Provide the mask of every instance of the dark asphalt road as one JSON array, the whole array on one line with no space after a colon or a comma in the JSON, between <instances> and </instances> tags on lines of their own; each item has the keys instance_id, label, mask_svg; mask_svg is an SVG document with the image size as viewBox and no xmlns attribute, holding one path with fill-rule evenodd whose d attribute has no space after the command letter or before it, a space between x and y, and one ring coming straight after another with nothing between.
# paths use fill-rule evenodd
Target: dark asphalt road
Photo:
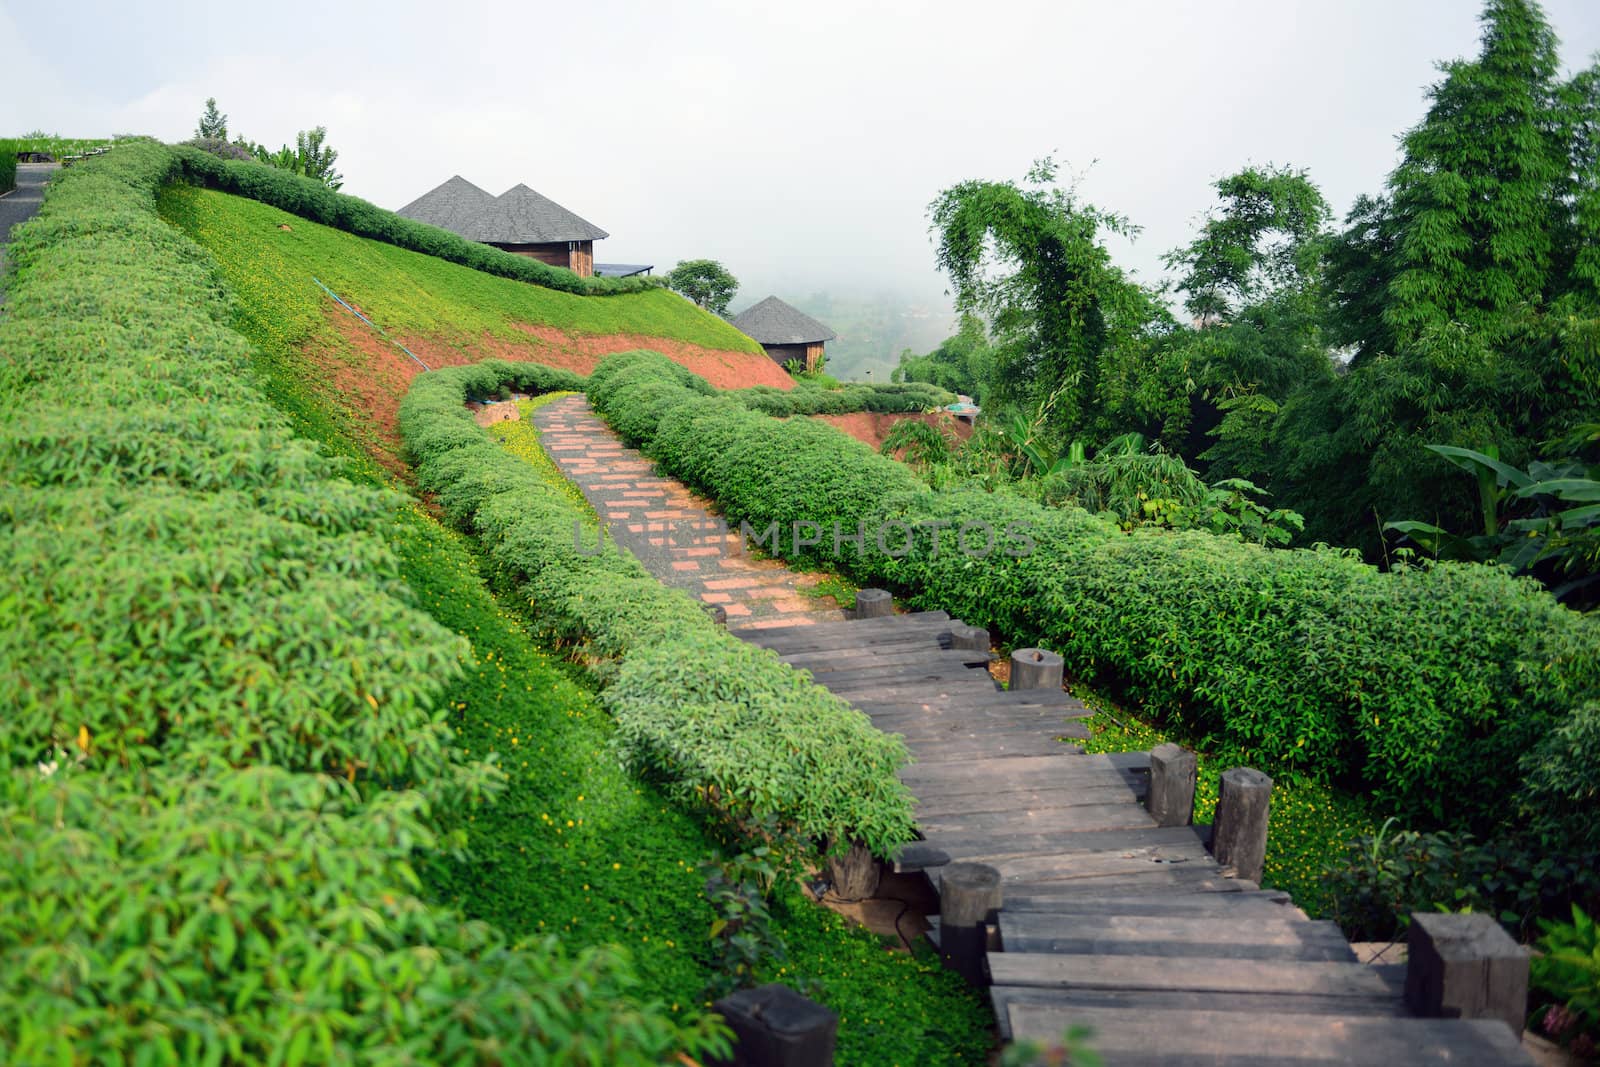
<instances>
[{"instance_id":1,"label":"dark asphalt road","mask_svg":"<svg viewBox=\"0 0 1600 1067\"><path fill-rule=\"evenodd\" d=\"M10 231L13 226L31 217L38 209L42 201L44 186L50 175L58 168L58 164L19 164L16 173L17 188L8 195L0 198L0 302L4 302L4 263L5 247L9 240Z\"/></svg>"}]
</instances>

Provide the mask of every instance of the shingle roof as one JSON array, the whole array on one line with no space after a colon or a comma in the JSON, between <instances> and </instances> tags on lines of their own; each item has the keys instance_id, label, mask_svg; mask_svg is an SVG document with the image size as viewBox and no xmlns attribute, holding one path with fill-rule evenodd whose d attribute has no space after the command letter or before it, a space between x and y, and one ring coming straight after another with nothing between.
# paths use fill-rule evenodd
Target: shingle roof
<instances>
[{"instance_id":1,"label":"shingle roof","mask_svg":"<svg viewBox=\"0 0 1600 1067\"><path fill-rule=\"evenodd\" d=\"M758 342L765 345L808 344L833 340L836 336L829 328L774 296L769 296L731 319L732 325Z\"/></svg>"},{"instance_id":2,"label":"shingle roof","mask_svg":"<svg viewBox=\"0 0 1600 1067\"><path fill-rule=\"evenodd\" d=\"M494 196L457 175L397 211L399 215L436 226L466 236L466 230L478 216L494 203Z\"/></svg>"},{"instance_id":3,"label":"shingle roof","mask_svg":"<svg viewBox=\"0 0 1600 1067\"><path fill-rule=\"evenodd\" d=\"M596 276L609 277L629 277L642 274L654 269L654 265L646 264L603 263L596 262L592 265Z\"/></svg>"},{"instance_id":4,"label":"shingle roof","mask_svg":"<svg viewBox=\"0 0 1600 1067\"><path fill-rule=\"evenodd\" d=\"M447 229L469 239L495 244L528 244L601 239L608 237L608 233L521 183L496 198L457 175L399 210L398 214Z\"/></svg>"}]
</instances>

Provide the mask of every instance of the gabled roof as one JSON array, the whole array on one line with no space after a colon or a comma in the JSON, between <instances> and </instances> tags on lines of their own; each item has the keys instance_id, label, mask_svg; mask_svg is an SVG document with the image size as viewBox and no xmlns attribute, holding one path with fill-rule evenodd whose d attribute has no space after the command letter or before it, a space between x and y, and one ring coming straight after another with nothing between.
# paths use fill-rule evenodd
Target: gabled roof
<instances>
[{"instance_id":1,"label":"gabled roof","mask_svg":"<svg viewBox=\"0 0 1600 1067\"><path fill-rule=\"evenodd\" d=\"M399 215L436 226L466 236L466 230L495 200L493 195L457 175L398 210Z\"/></svg>"},{"instance_id":2,"label":"gabled roof","mask_svg":"<svg viewBox=\"0 0 1600 1067\"><path fill-rule=\"evenodd\" d=\"M521 183L495 197L459 176L454 177L399 210L400 215L447 229L471 240L499 244L530 244L603 239L609 234Z\"/></svg>"},{"instance_id":3,"label":"gabled roof","mask_svg":"<svg viewBox=\"0 0 1600 1067\"><path fill-rule=\"evenodd\" d=\"M518 184L499 196L477 219L469 236L479 241L512 244L604 239L608 233L545 197L523 184Z\"/></svg>"},{"instance_id":4,"label":"gabled roof","mask_svg":"<svg viewBox=\"0 0 1600 1067\"><path fill-rule=\"evenodd\" d=\"M730 320L733 326L763 345L781 345L808 344L833 340L836 336L829 328L774 296L769 296Z\"/></svg>"}]
</instances>

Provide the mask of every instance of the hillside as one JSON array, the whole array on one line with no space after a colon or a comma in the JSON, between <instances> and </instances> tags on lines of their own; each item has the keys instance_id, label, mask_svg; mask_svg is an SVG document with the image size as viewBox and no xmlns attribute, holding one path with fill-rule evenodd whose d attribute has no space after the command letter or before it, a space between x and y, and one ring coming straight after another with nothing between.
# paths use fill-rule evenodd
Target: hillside
<instances>
[{"instance_id":1,"label":"hillside","mask_svg":"<svg viewBox=\"0 0 1600 1067\"><path fill-rule=\"evenodd\" d=\"M159 212L213 255L248 333L276 341L275 360L295 367L329 407L344 414L348 427L395 470L395 412L410 382L423 369L393 342L397 340L431 368L494 359L529 360L588 374L605 354L644 347L660 351L722 388L765 385L788 390L794 382L744 334L664 288L601 298L579 296L499 277L324 226L247 198L174 184L160 193ZM389 335L390 340L340 306L316 285L318 279Z\"/></svg>"}]
</instances>

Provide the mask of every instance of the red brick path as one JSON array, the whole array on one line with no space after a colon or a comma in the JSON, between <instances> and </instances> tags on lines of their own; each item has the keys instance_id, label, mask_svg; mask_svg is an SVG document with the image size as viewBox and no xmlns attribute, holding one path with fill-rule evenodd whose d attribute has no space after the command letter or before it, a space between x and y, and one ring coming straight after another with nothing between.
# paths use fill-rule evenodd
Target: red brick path
<instances>
[{"instance_id":1,"label":"red brick path","mask_svg":"<svg viewBox=\"0 0 1600 1067\"><path fill-rule=\"evenodd\" d=\"M654 475L652 462L623 444L591 411L585 398L576 395L546 405L533 414L546 451L595 508L616 543L629 549L663 583L686 590L704 602L724 607L730 627L756 628L842 620L845 616L832 599L807 596L801 591L814 586L820 577L793 572L775 560L754 558L745 552L737 530L730 532L709 503L676 481Z\"/></svg>"}]
</instances>

